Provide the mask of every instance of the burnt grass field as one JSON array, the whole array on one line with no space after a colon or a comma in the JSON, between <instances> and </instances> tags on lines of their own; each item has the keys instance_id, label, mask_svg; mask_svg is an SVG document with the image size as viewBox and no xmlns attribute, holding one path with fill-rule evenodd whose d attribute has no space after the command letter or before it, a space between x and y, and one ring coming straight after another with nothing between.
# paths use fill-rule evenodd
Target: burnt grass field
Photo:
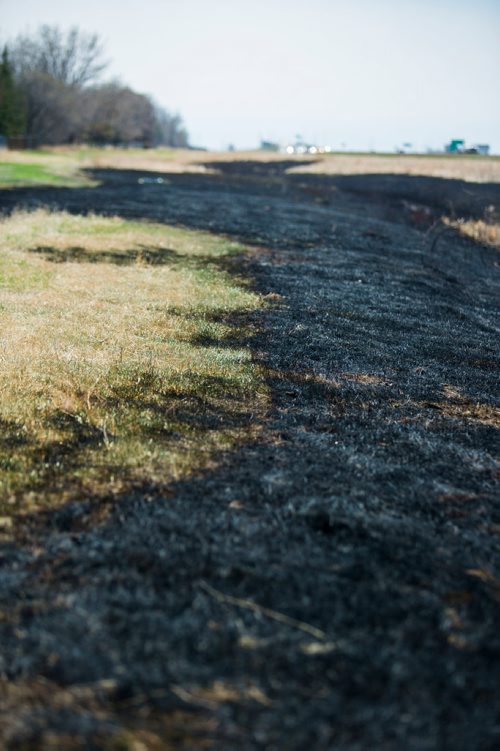
<instances>
[{"instance_id":1,"label":"burnt grass field","mask_svg":"<svg viewBox=\"0 0 500 751\"><path fill-rule=\"evenodd\" d=\"M95 514L96 499L76 499L64 507L27 517L0 550L0 740L6 750L61 749L268 751L494 751L500 747L499 657L500 541L498 358L499 251L468 240L441 224L442 216L480 218L500 205L500 185L396 175L325 176L289 173L289 163L234 162L213 164L214 173L163 175L114 170L94 171L99 187L15 189L0 192L0 209L44 207L147 219L225 234L251 244L253 251L225 262L229 271L248 277L267 305L247 317L247 346L264 373L272 398L266 413L254 415L258 439L221 454L217 466L176 484L135 488L114 503L104 521Z\"/></svg>"}]
</instances>

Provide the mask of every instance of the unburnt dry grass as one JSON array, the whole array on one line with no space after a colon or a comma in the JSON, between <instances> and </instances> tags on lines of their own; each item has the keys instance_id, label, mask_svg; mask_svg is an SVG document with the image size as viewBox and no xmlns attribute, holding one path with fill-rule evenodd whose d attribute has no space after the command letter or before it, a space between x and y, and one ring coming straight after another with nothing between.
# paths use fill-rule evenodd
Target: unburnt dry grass
<instances>
[{"instance_id":1,"label":"unburnt dry grass","mask_svg":"<svg viewBox=\"0 0 500 751\"><path fill-rule=\"evenodd\" d=\"M500 181L500 159L495 156L485 157L474 155L449 155L445 154L425 155L374 154L344 154L340 153L330 155L311 162L311 164L298 166L295 171L318 174L337 175L364 175L371 174L428 176L462 180L469 182L486 183L495 183Z\"/></svg>"},{"instance_id":2,"label":"unburnt dry grass","mask_svg":"<svg viewBox=\"0 0 500 751\"><path fill-rule=\"evenodd\" d=\"M492 217L485 220L481 219L475 220L456 220L445 218L444 221L445 225L457 230L461 234L474 240L474 241L484 245L490 245L500 249L500 220Z\"/></svg>"},{"instance_id":3,"label":"unburnt dry grass","mask_svg":"<svg viewBox=\"0 0 500 751\"><path fill-rule=\"evenodd\" d=\"M76 187L93 184L83 170L104 169L136 170L169 173L208 173L214 171L214 159L222 164L248 160L257 165L279 163L286 159L292 173L308 173L316 175L400 175L429 176L461 180L480 183L496 183L500 181L500 158L496 156L485 157L476 155L414 155L351 153L334 153L326 155L286 155L261 151L209 152L186 149L155 148L151 149L75 145L71 146L47 147L43 149L28 151L5 151L0 154L0 187L12 187L36 185L46 185Z\"/></svg>"},{"instance_id":4,"label":"unburnt dry grass","mask_svg":"<svg viewBox=\"0 0 500 751\"><path fill-rule=\"evenodd\" d=\"M0 384L0 509L2 528L10 527L16 514L43 508L76 497L119 492L138 483L163 484L209 464L213 451L243 439L251 430L251 414L265 403L267 392L244 344L248 313L260 305L259 297L225 268L243 247L222 237L155 224L92 216L85 217L39 210L31 213L19 212L1 221L0 248L0 314L2 325ZM240 323L229 324L231 316Z\"/></svg>"},{"instance_id":5,"label":"unburnt dry grass","mask_svg":"<svg viewBox=\"0 0 500 751\"><path fill-rule=\"evenodd\" d=\"M186 172L202 173L207 170L202 164L198 164L198 160L207 160L207 153L184 149L156 148L152 149L111 147L97 147L85 145L72 146L46 147L41 149L21 151L7 150L0 152L0 188L42 185L65 187L89 187L95 184L84 171L90 169L109 169L136 170L173 173Z\"/></svg>"}]
</instances>

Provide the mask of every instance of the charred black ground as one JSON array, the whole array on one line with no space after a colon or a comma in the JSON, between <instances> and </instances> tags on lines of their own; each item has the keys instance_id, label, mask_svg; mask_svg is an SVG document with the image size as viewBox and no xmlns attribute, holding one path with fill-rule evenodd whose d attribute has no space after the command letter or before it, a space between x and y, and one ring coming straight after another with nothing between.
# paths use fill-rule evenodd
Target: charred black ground
<instances>
[{"instance_id":1,"label":"charred black ground","mask_svg":"<svg viewBox=\"0 0 500 751\"><path fill-rule=\"evenodd\" d=\"M498 686L500 509L498 490L498 252L446 232L435 243L433 224L445 211L474 217L499 204L500 186L398 176L318 177L286 173L288 165L265 168L238 162L214 175L168 175L168 183L137 182L146 173L106 171L94 174L103 184L93 189L10 190L0 194L1 208L47 205L80 213L91 211L172 222L238 236L262 248L234 262L270 300L268 308L252 317L247 345L266 372L273 399L258 441L222 456L217 469L172 487L137 489L119 500L105 524L91 525L93 501L86 499L28 521L18 542L3 545L0 561L0 668L3 675L0 734L5 749L126 749L136 736L146 749L288 750L492 751L500 745Z\"/></svg>"}]
</instances>

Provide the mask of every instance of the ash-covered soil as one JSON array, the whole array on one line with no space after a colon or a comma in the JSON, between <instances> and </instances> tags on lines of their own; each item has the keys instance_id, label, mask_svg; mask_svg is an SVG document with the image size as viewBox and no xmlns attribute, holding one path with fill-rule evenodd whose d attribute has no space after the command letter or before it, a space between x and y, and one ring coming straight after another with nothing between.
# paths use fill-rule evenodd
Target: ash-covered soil
<instances>
[{"instance_id":1,"label":"ash-covered soil","mask_svg":"<svg viewBox=\"0 0 500 751\"><path fill-rule=\"evenodd\" d=\"M105 523L92 524L94 501L85 499L25 521L15 542L4 543L0 555L0 738L6 750L43 749L191 749L291 751L493 751L500 746L499 658L500 536L498 409L499 255L434 224L445 211L476 217L499 206L500 187L429 178L383 176L328 178L286 173L287 165L230 164L214 175L171 175L166 183L137 182L145 173L101 171L102 186L92 189L11 190L0 193L0 208L43 205L173 222L237 236L259 247L234 263L268 299L268 307L250 318L248 346L268 379L273 401L266 415L257 415L259 440L221 456L217 468L175 485L135 489L115 503Z\"/></svg>"}]
</instances>

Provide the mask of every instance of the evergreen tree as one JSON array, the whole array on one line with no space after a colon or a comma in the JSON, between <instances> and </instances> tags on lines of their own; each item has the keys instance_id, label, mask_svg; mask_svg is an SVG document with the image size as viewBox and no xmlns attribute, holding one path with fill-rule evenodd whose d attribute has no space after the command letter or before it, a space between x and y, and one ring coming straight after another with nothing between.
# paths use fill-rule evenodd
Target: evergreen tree
<instances>
[{"instance_id":1,"label":"evergreen tree","mask_svg":"<svg viewBox=\"0 0 500 751\"><path fill-rule=\"evenodd\" d=\"M25 116L23 103L21 95L16 86L12 68L9 59L7 47L4 47L1 58L0 67L0 134L9 137L19 135L24 132L25 124Z\"/></svg>"}]
</instances>

